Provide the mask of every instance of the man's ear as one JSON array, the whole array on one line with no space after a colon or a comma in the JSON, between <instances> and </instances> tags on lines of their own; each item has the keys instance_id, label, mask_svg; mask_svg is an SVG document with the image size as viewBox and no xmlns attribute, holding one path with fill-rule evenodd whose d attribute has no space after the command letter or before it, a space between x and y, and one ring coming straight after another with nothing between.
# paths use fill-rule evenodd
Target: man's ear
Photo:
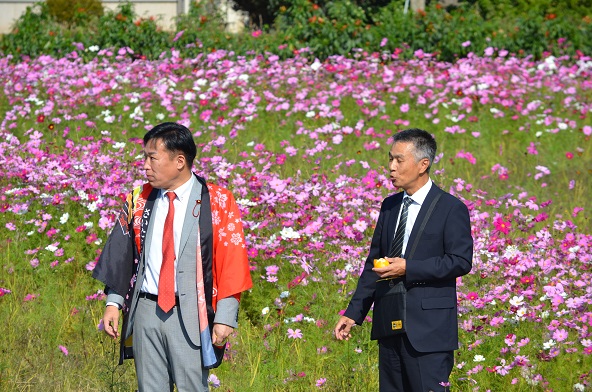
<instances>
[{"instance_id":1,"label":"man's ear","mask_svg":"<svg viewBox=\"0 0 592 392\"><path fill-rule=\"evenodd\" d=\"M186 166L186 159L185 155L181 154L178 154L176 158L177 167L180 171L181 170Z\"/></svg>"},{"instance_id":2,"label":"man's ear","mask_svg":"<svg viewBox=\"0 0 592 392\"><path fill-rule=\"evenodd\" d=\"M422 174L426 173L430 165L430 162L428 158L423 158L420 162L420 173Z\"/></svg>"}]
</instances>

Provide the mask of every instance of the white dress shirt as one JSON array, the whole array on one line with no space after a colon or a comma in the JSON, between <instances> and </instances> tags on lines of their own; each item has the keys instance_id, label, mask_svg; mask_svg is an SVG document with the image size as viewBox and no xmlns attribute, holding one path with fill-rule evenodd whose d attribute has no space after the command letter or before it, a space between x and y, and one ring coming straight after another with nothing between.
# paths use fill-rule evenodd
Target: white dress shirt
<instances>
[{"instance_id":1,"label":"white dress shirt","mask_svg":"<svg viewBox=\"0 0 592 392\"><path fill-rule=\"evenodd\" d=\"M150 244L144 244L148 247L145 251L146 265L146 271L144 280L140 291L156 295L158 294L158 284L163 257L162 242L165 221L168 213L168 207L169 201L166 190L161 189L158 196L155 201L154 210L151 218L152 222L152 239ZM174 190L176 197L173 202L175 210L173 226L175 254L175 272L177 269L179 247L182 230L191 192L195 179L193 175L188 181ZM177 294L177 283L175 274L175 291Z\"/></svg>"},{"instance_id":2,"label":"white dress shirt","mask_svg":"<svg viewBox=\"0 0 592 392\"><path fill-rule=\"evenodd\" d=\"M412 230L422 205L424 202L432 186L432 180L429 178L427 183L411 196L409 196L405 191L404 198L410 197L412 201L408 208L408 213L405 230L402 252L404 255L406 250L408 241ZM401 211L399 211L399 215L397 219L397 227L399 223Z\"/></svg>"}]
</instances>

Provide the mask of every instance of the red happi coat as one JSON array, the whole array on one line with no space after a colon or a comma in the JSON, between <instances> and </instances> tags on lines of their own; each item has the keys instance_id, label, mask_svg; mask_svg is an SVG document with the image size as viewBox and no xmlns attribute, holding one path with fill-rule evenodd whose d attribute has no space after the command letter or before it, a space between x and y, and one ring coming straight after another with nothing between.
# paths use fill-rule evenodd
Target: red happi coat
<instances>
[{"instance_id":1,"label":"red happi coat","mask_svg":"<svg viewBox=\"0 0 592 392\"><path fill-rule=\"evenodd\" d=\"M195 177L202 185L201 200L197 201L200 205L199 223L201 243L201 259L209 325L212 326L217 300L233 296L238 300L242 291L248 290L252 286L240 213L232 193L226 189L210 183L206 183L200 176ZM127 196L121 212L93 272L93 277L101 281L109 288L124 297L125 301L123 309L125 326L142 254L146 234L155 200L159 190L147 183L136 188Z\"/></svg>"}]
</instances>

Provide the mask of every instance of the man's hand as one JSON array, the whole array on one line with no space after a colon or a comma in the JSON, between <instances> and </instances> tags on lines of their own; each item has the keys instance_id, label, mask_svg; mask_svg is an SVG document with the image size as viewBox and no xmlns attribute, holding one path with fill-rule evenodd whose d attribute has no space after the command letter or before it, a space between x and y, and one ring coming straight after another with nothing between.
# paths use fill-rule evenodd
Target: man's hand
<instances>
[{"instance_id":1,"label":"man's hand","mask_svg":"<svg viewBox=\"0 0 592 392\"><path fill-rule=\"evenodd\" d=\"M388 266L380 268L372 268L372 270L376 272L381 279L397 278L405 275L406 271L406 260L402 258L397 257L395 258L386 258L389 262Z\"/></svg>"},{"instance_id":2,"label":"man's hand","mask_svg":"<svg viewBox=\"0 0 592 392\"><path fill-rule=\"evenodd\" d=\"M345 316L341 316L334 330L334 333L337 340L348 340L351 336L350 331L355 322L354 320Z\"/></svg>"},{"instance_id":3,"label":"man's hand","mask_svg":"<svg viewBox=\"0 0 592 392\"><path fill-rule=\"evenodd\" d=\"M118 325L120 315L119 308L116 306L110 305L106 307L102 321L105 333L106 333L114 339L119 338Z\"/></svg>"},{"instance_id":4,"label":"man's hand","mask_svg":"<svg viewBox=\"0 0 592 392\"><path fill-rule=\"evenodd\" d=\"M214 324L213 331L212 342L214 345L221 346L225 343L229 335L233 332L233 328L227 325L223 324Z\"/></svg>"}]
</instances>

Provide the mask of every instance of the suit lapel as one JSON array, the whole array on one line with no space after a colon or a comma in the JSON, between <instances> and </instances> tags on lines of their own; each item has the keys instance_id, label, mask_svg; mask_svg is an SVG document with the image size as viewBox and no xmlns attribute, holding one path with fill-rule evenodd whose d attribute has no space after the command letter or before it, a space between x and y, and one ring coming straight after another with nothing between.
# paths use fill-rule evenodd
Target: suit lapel
<instances>
[{"instance_id":1,"label":"suit lapel","mask_svg":"<svg viewBox=\"0 0 592 392\"><path fill-rule=\"evenodd\" d=\"M179 246L179 255L183 254L183 250L186 245L191 234L192 230L196 229L199 220L194 214L194 208L198 200L201 204L201 189L202 185L195 178L193 184L191 191L188 202Z\"/></svg>"},{"instance_id":2,"label":"suit lapel","mask_svg":"<svg viewBox=\"0 0 592 392\"><path fill-rule=\"evenodd\" d=\"M394 240L395 233L397 220L404 194L404 192L398 192L395 196L393 207L389 210L389 216L386 217L387 227L387 239L388 237L387 246L388 244L387 252L389 248L390 249L392 241Z\"/></svg>"}]
</instances>

